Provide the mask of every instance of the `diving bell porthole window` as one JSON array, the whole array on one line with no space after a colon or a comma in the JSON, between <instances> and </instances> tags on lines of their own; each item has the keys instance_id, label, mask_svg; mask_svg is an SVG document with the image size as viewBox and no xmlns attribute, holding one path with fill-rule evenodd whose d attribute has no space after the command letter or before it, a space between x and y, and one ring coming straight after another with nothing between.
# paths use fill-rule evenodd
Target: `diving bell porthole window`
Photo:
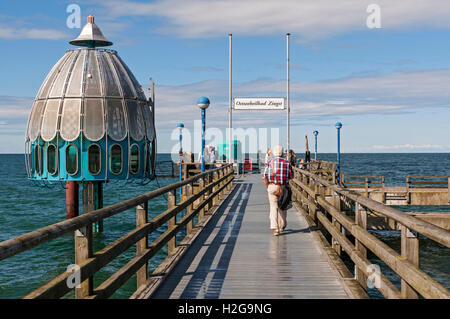
<instances>
[{"instance_id":1,"label":"diving bell porthole window","mask_svg":"<svg viewBox=\"0 0 450 319\"><path fill-rule=\"evenodd\" d=\"M66 153L65 151L66 159L66 172L70 175L74 175L77 173L78 169L78 148L73 144L69 144L66 148Z\"/></svg>"},{"instance_id":2,"label":"diving bell porthole window","mask_svg":"<svg viewBox=\"0 0 450 319\"><path fill-rule=\"evenodd\" d=\"M34 164L36 174L41 175L42 171L42 160L41 158L42 154L41 146L38 144L37 144L34 151Z\"/></svg>"},{"instance_id":3,"label":"diving bell porthole window","mask_svg":"<svg viewBox=\"0 0 450 319\"><path fill-rule=\"evenodd\" d=\"M57 162L56 157L57 155L56 150L56 146L52 144L49 144L47 148L47 170L50 175L53 175L57 173Z\"/></svg>"},{"instance_id":4,"label":"diving bell porthole window","mask_svg":"<svg viewBox=\"0 0 450 319\"><path fill-rule=\"evenodd\" d=\"M97 144L93 144L88 147L88 169L89 173L93 175L97 175L100 173L101 169L101 150L100 148Z\"/></svg>"},{"instance_id":5,"label":"diving bell porthole window","mask_svg":"<svg viewBox=\"0 0 450 319\"><path fill-rule=\"evenodd\" d=\"M115 144L111 147L110 158L110 169L113 174L117 175L121 173L123 160L122 159L122 149L120 145L116 144Z\"/></svg>"},{"instance_id":6,"label":"diving bell porthole window","mask_svg":"<svg viewBox=\"0 0 450 319\"><path fill-rule=\"evenodd\" d=\"M130 170L132 174L137 174L139 170L139 149L138 145L134 144L131 146L130 155Z\"/></svg>"}]
</instances>

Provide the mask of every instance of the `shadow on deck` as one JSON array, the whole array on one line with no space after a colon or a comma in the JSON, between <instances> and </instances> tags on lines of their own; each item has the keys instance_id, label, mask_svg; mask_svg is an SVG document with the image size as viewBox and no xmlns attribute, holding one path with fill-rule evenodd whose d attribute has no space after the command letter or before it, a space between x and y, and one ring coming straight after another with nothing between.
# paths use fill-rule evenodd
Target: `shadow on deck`
<instances>
[{"instance_id":1,"label":"shadow on deck","mask_svg":"<svg viewBox=\"0 0 450 319\"><path fill-rule=\"evenodd\" d=\"M226 275L232 254L241 228L242 222L252 185L248 183L240 183L223 203L182 259L155 294L152 298L170 298L172 294L177 293L179 298L186 299L197 298L200 293L202 297L215 299L219 298L221 289ZM197 268L193 269L192 264L197 264ZM183 283L182 288L176 283Z\"/></svg>"}]
</instances>

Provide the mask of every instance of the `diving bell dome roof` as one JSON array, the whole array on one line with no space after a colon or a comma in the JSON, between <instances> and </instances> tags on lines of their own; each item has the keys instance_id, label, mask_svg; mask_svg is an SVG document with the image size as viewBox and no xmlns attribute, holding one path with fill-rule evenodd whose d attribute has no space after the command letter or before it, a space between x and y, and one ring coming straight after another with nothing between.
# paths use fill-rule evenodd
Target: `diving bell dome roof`
<instances>
[{"instance_id":1,"label":"diving bell dome roof","mask_svg":"<svg viewBox=\"0 0 450 319\"><path fill-rule=\"evenodd\" d=\"M100 30L93 22L93 18L83 29L79 37L69 43L83 46L88 45L90 47L68 50L65 54L54 66L43 83L35 99L29 119L27 133L27 140L33 142L39 137L48 142L54 140L58 132L60 138L66 141L75 141L82 132L88 140L95 141L102 139L105 135L116 141L120 141L126 138L128 133L134 141L139 141L146 137L150 140L154 140L155 134L149 103L139 83L128 67L114 50L98 49L94 47L113 44L105 39Z\"/></svg>"}]
</instances>

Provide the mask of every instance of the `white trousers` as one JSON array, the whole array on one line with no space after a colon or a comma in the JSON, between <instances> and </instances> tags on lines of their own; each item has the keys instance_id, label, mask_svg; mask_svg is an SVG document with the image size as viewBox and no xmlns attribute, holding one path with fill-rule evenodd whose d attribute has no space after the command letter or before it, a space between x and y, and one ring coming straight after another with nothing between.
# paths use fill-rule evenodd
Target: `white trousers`
<instances>
[{"instance_id":1,"label":"white trousers","mask_svg":"<svg viewBox=\"0 0 450 319\"><path fill-rule=\"evenodd\" d=\"M282 210L278 208L278 197L273 193L276 193L278 186L273 184L269 184L267 189L270 207L270 229L275 229L280 230L280 229L285 227L286 225L286 218L287 212L286 210Z\"/></svg>"}]
</instances>

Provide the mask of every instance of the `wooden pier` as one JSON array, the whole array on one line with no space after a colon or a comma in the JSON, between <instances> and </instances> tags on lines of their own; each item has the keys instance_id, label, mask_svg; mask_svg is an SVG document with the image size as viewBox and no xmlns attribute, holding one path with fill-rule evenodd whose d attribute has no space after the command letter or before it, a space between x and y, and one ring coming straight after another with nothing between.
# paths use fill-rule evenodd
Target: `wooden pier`
<instances>
[{"instance_id":1,"label":"wooden pier","mask_svg":"<svg viewBox=\"0 0 450 319\"><path fill-rule=\"evenodd\" d=\"M290 183L293 193L293 208L289 210L287 229L276 238L269 229L267 193L260 174L247 174L236 179L231 165L224 164L193 176L186 172L184 180L125 201L66 220L0 243L0 261L69 233L74 233L76 268L72 271L66 271L39 288L30 291L24 298L61 298L74 289L76 298L108 298L135 274L136 288L133 298L367 298L367 283L374 285L385 298L450 298L450 290L421 270L419 260L419 239L425 237L446 249L450 248L450 231L429 220L402 212L368 196L367 187L351 188L336 184L336 163L314 162L295 170L295 177ZM99 251L93 251L92 224L131 208L136 208L136 228ZM368 231L373 218L382 218L391 229L401 229L401 252L395 250ZM93 275L132 246L136 246L136 256L103 282L94 287ZM401 285L393 284L368 258L369 251L401 278ZM148 220L149 200L167 195L167 210L152 219ZM167 258L154 270L149 269L149 260L167 246ZM346 255L354 265L350 270L341 258ZM78 288L67 283L74 278L79 278L81 284ZM183 196L177 199L177 190L183 187ZM149 236L158 230L157 236L150 243ZM440 185L439 193L449 185Z\"/></svg>"},{"instance_id":2,"label":"wooden pier","mask_svg":"<svg viewBox=\"0 0 450 319\"><path fill-rule=\"evenodd\" d=\"M288 225L284 233L278 237L273 236L269 228L267 192L259 174L252 174L242 178L236 183L236 187L182 259L159 287L143 288L135 294L134 298L297 298L348 298L344 285L333 270L320 246L313 236L305 219L293 208L288 211Z\"/></svg>"}]
</instances>

